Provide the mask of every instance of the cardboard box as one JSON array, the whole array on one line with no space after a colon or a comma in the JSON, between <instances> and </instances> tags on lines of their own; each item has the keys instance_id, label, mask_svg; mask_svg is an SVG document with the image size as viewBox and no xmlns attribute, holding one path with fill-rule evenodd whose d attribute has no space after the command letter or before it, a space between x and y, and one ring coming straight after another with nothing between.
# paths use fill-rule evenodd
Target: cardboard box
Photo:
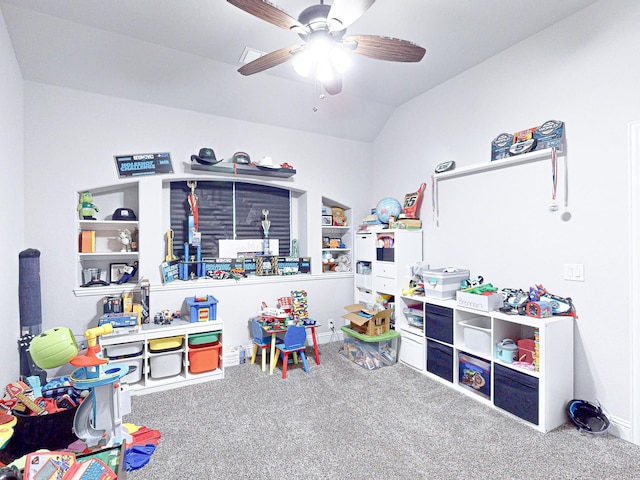
<instances>
[{"instance_id":1,"label":"cardboard box","mask_svg":"<svg viewBox=\"0 0 640 480\"><path fill-rule=\"evenodd\" d=\"M389 332L390 328L390 320L393 309L386 309L379 312L375 312L367 309L361 304L353 304L344 308L349 312L342 317L350 321L350 328L354 331L361 334L369 336L378 336Z\"/></svg>"},{"instance_id":2,"label":"cardboard box","mask_svg":"<svg viewBox=\"0 0 640 480\"><path fill-rule=\"evenodd\" d=\"M502 307L504 303L504 296L500 293L495 293L491 295L483 295L459 291L457 291L456 294L457 302L458 306L470 308L483 311L491 311L496 310Z\"/></svg>"}]
</instances>

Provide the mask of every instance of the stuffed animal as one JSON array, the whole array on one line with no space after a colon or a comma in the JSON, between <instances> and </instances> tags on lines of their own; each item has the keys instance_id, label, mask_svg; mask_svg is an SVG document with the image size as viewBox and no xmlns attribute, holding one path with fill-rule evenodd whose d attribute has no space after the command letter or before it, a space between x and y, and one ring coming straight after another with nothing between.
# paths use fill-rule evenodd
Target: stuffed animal
<instances>
[{"instance_id":1,"label":"stuffed animal","mask_svg":"<svg viewBox=\"0 0 640 480\"><path fill-rule=\"evenodd\" d=\"M85 191L80 194L80 199L79 203L77 207L77 211L80 212L81 217L86 220L96 220L93 216L95 212L99 212L99 208L92 203L93 199L92 195L89 191Z\"/></svg>"}]
</instances>

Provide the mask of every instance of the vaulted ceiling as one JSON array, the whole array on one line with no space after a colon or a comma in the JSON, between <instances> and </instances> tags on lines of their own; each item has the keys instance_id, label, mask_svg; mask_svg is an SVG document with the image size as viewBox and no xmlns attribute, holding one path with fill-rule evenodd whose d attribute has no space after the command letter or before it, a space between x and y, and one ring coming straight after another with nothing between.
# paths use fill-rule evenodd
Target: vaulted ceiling
<instances>
[{"instance_id":1,"label":"vaulted ceiling","mask_svg":"<svg viewBox=\"0 0 640 480\"><path fill-rule=\"evenodd\" d=\"M405 39L424 47L427 53L420 63L398 63L372 59L357 55L345 76L342 94L321 98L319 86L294 74L290 61L269 70L246 77L237 72L245 46L265 53L303 42L297 35L254 17L224 0L0 0L0 6L23 76L27 80L229 117L368 142L374 139L396 107L589 5L597 0L379 0L359 19L348 28L348 34L372 34ZM317 0L273 0L274 4L294 17Z\"/></svg>"}]
</instances>

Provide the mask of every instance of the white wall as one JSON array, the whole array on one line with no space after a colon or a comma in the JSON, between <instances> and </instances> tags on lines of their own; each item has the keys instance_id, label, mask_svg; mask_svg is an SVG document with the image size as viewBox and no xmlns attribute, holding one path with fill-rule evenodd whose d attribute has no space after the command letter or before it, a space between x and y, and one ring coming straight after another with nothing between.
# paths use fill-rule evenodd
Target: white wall
<instances>
[{"instance_id":1,"label":"white wall","mask_svg":"<svg viewBox=\"0 0 640 480\"><path fill-rule=\"evenodd\" d=\"M480 275L497 286L527 289L538 282L557 295L573 297L579 316L575 323L575 397L601 401L624 438L631 418L629 340L631 320L629 306L628 152L627 147L628 122L640 119L639 77L640 3L633 0L616 0L599 2L398 108L374 144L375 163L372 204L384 193L401 198L429 178L436 164L453 159L459 167L485 162L490 160L490 141L502 132L516 132L553 119L566 121L569 221L547 211L551 200L551 167L548 161L440 182L440 226L435 226L432 217L429 186L423 208L426 259L433 267L454 266L469 268L473 276ZM564 263L583 263L586 277L584 282L563 281ZM561 171L560 200L566 175ZM388 171L395 173L394 182L388 182Z\"/></svg>"},{"instance_id":2,"label":"white wall","mask_svg":"<svg viewBox=\"0 0 640 480\"><path fill-rule=\"evenodd\" d=\"M23 151L23 81L2 14L0 13L0 89L0 164L3 174L2 188L0 188L0 223L3 227L2 249L0 249L0 263L3 267L3 280L0 290L0 302L3 306L2 335L0 335L0 386L18 379L19 373L18 339L20 334L18 291L19 253L25 249L24 234L24 223L25 210L22 203L24 182Z\"/></svg>"},{"instance_id":3,"label":"white wall","mask_svg":"<svg viewBox=\"0 0 640 480\"><path fill-rule=\"evenodd\" d=\"M41 266L43 301L43 329L66 324L77 334L96 324L100 311L101 296L75 297L74 292L77 264L77 233L76 228L78 191L126 182L118 178L112 155L132 153L171 152L175 174L140 178L140 205L137 213L140 223L140 274L152 281L151 311L179 309L186 295L210 293L219 299L218 313L226 322L225 342L234 345L251 342L246 320L257 312L263 300L273 306L277 298L303 287L309 294L310 313L325 325L318 332L327 334L326 320L341 318L343 307L353 301L352 278L316 275L310 280L272 280L266 285L255 285L248 281L230 284L222 282L186 283L187 289L177 289L179 281L164 288L161 284L159 267L165 256L164 236L168 223L168 212L163 207L162 181L194 178L194 174L185 174L185 163L190 163L190 156L203 147L212 147L218 157L228 158L236 151L247 151L255 160L270 154L276 163L288 162L296 168L297 174L290 180L278 180L276 184L307 192L306 202L301 202L310 226L308 245L302 245L301 253L319 260L321 247L321 208L323 195L353 208L357 219L361 218L367 207L371 144L348 141L192 112L27 82L25 86L25 167L29 177L25 187L25 209L36 213L25 225L26 238L29 244L42 251ZM357 180L345 173L353 171L363 172ZM106 217L112 210L99 212Z\"/></svg>"}]
</instances>

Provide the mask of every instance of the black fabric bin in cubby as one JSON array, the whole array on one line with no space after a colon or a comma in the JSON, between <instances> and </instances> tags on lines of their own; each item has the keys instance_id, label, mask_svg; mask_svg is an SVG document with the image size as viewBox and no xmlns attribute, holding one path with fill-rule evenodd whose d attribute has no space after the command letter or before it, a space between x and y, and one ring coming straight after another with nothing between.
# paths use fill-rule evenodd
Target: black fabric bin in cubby
<instances>
[{"instance_id":1,"label":"black fabric bin in cubby","mask_svg":"<svg viewBox=\"0 0 640 480\"><path fill-rule=\"evenodd\" d=\"M539 379L503 366L496 363L494 373L494 405L511 413L533 424L538 425L539 419L538 415L539 405Z\"/></svg>"},{"instance_id":2,"label":"black fabric bin in cubby","mask_svg":"<svg viewBox=\"0 0 640 480\"><path fill-rule=\"evenodd\" d=\"M426 366L428 371L450 382L453 382L453 373L454 369L453 354L453 348L431 340L427 340L427 353Z\"/></svg>"},{"instance_id":3,"label":"black fabric bin in cubby","mask_svg":"<svg viewBox=\"0 0 640 480\"><path fill-rule=\"evenodd\" d=\"M425 319L426 337L441 341L446 343L453 344L453 310L450 308L427 303L425 310Z\"/></svg>"}]
</instances>

